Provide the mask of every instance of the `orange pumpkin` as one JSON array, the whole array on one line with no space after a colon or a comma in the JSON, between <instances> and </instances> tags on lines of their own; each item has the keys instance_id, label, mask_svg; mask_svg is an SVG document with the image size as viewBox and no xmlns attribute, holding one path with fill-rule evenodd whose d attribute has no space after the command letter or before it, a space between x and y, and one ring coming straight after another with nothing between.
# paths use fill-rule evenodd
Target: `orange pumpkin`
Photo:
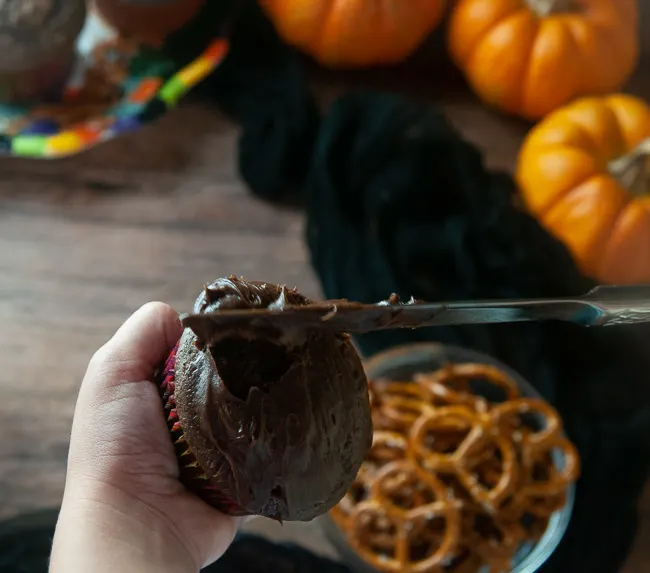
<instances>
[{"instance_id":1,"label":"orange pumpkin","mask_svg":"<svg viewBox=\"0 0 650 573\"><path fill-rule=\"evenodd\" d=\"M286 42L306 52L322 64L332 67L351 67L398 63L413 53L442 19L445 5L445 0L384 0L380 2L373 0L261 0L262 5L281 36Z\"/></svg>"},{"instance_id":2,"label":"orange pumpkin","mask_svg":"<svg viewBox=\"0 0 650 573\"><path fill-rule=\"evenodd\" d=\"M535 120L578 97L611 93L619 89L635 69L639 56L638 13L636 0L458 0L450 17L448 44L452 58L465 75L473 90L487 103L507 112Z\"/></svg>"},{"instance_id":3,"label":"orange pumpkin","mask_svg":"<svg viewBox=\"0 0 650 573\"><path fill-rule=\"evenodd\" d=\"M618 284L650 283L650 106L639 99L628 95L612 95L605 97L584 98L554 112L531 130L523 145L518 159L517 178L524 201L531 212L536 215L549 231L566 244L583 272L603 283Z\"/></svg>"}]
</instances>

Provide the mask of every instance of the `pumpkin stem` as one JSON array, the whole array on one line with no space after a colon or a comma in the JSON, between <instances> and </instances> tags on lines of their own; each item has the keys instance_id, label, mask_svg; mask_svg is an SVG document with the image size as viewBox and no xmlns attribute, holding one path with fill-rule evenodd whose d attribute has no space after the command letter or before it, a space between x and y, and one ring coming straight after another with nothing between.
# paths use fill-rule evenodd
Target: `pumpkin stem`
<instances>
[{"instance_id":1,"label":"pumpkin stem","mask_svg":"<svg viewBox=\"0 0 650 573\"><path fill-rule=\"evenodd\" d=\"M633 195L638 196L650 194L650 137L640 143L634 150L610 162L608 168L610 175L614 178Z\"/></svg>"},{"instance_id":2,"label":"pumpkin stem","mask_svg":"<svg viewBox=\"0 0 650 573\"><path fill-rule=\"evenodd\" d=\"M575 0L525 0L528 6L538 17L543 18L553 14L559 13L572 12L576 11L578 7L577 6Z\"/></svg>"}]
</instances>

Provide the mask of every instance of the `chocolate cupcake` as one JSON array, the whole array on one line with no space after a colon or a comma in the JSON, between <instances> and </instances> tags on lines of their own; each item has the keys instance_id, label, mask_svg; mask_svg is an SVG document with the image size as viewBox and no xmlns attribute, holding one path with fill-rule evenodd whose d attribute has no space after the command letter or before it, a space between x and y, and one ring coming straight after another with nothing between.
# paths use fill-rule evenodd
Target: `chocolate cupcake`
<instances>
[{"instance_id":1,"label":"chocolate cupcake","mask_svg":"<svg viewBox=\"0 0 650 573\"><path fill-rule=\"evenodd\" d=\"M298 326L283 329L216 331L209 321L193 322L192 329L186 329L160 374L161 389L168 422L179 460L182 482L207 502L230 515L261 515L280 521L308 521L328 511L342 498L351 485L371 444L372 430L366 377L359 357L348 335L302 329ZM221 309L267 308L280 310L288 306L313 304L296 290L261 282L248 282L230 276L206 286L194 305L194 313L208 314Z\"/></svg>"},{"instance_id":2,"label":"chocolate cupcake","mask_svg":"<svg viewBox=\"0 0 650 573\"><path fill-rule=\"evenodd\" d=\"M206 0L95 0L97 10L104 20L123 35L149 45L159 47L171 33L175 32L189 22L199 11L204 4Z\"/></svg>"},{"instance_id":3,"label":"chocolate cupcake","mask_svg":"<svg viewBox=\"0 0 650 573\"><path fill-rule=\"evenodd\" d=\"M20 103L57 98L72 70L75 61L76 42L85 22L86 14L86 0L5 0L0 3L0 90L0 103Z\"/></svg>"}]
</instances>

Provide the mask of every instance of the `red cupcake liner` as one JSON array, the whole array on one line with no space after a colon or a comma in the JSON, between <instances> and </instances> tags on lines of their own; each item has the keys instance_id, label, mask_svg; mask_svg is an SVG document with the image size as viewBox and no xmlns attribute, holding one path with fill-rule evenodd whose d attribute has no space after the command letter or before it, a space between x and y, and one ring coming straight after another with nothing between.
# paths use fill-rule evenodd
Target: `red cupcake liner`
<instances>
[{"instance_id":1,"label":"red cupcake liner","mask_svg":"<svg viewBox=\"0 0 650 573\"><path fill-rule=\"evenodd\" d=\"M185 438L176 408L175 391L175 373L176 357L180 340L174 348L165 362L158 377L158 382L167 423L178 461L181 481L186 487L200 497L207 503L224 513L231 515L243 515L239 505L222 494L218 487L213 484L193 454Z\"/></svg>"}]
</instances>

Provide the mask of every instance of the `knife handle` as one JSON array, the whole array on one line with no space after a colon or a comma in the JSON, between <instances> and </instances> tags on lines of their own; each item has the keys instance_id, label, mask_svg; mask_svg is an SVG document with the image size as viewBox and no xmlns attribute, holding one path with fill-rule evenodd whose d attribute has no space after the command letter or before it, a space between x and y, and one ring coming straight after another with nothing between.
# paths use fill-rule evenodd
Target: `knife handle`
<instances>
[{"instance_id":1,"label":"knife handle","mask_svg":"<svg viewBox=\"0 0 650 573\"><path fill-rule=\"evenodd\" d=\"M601 326L610 326L650 323L650 285L636 285L634 286L597 286L582 298L598 310L601 314L597 323Z\"/></svg>"}]
</instances>

